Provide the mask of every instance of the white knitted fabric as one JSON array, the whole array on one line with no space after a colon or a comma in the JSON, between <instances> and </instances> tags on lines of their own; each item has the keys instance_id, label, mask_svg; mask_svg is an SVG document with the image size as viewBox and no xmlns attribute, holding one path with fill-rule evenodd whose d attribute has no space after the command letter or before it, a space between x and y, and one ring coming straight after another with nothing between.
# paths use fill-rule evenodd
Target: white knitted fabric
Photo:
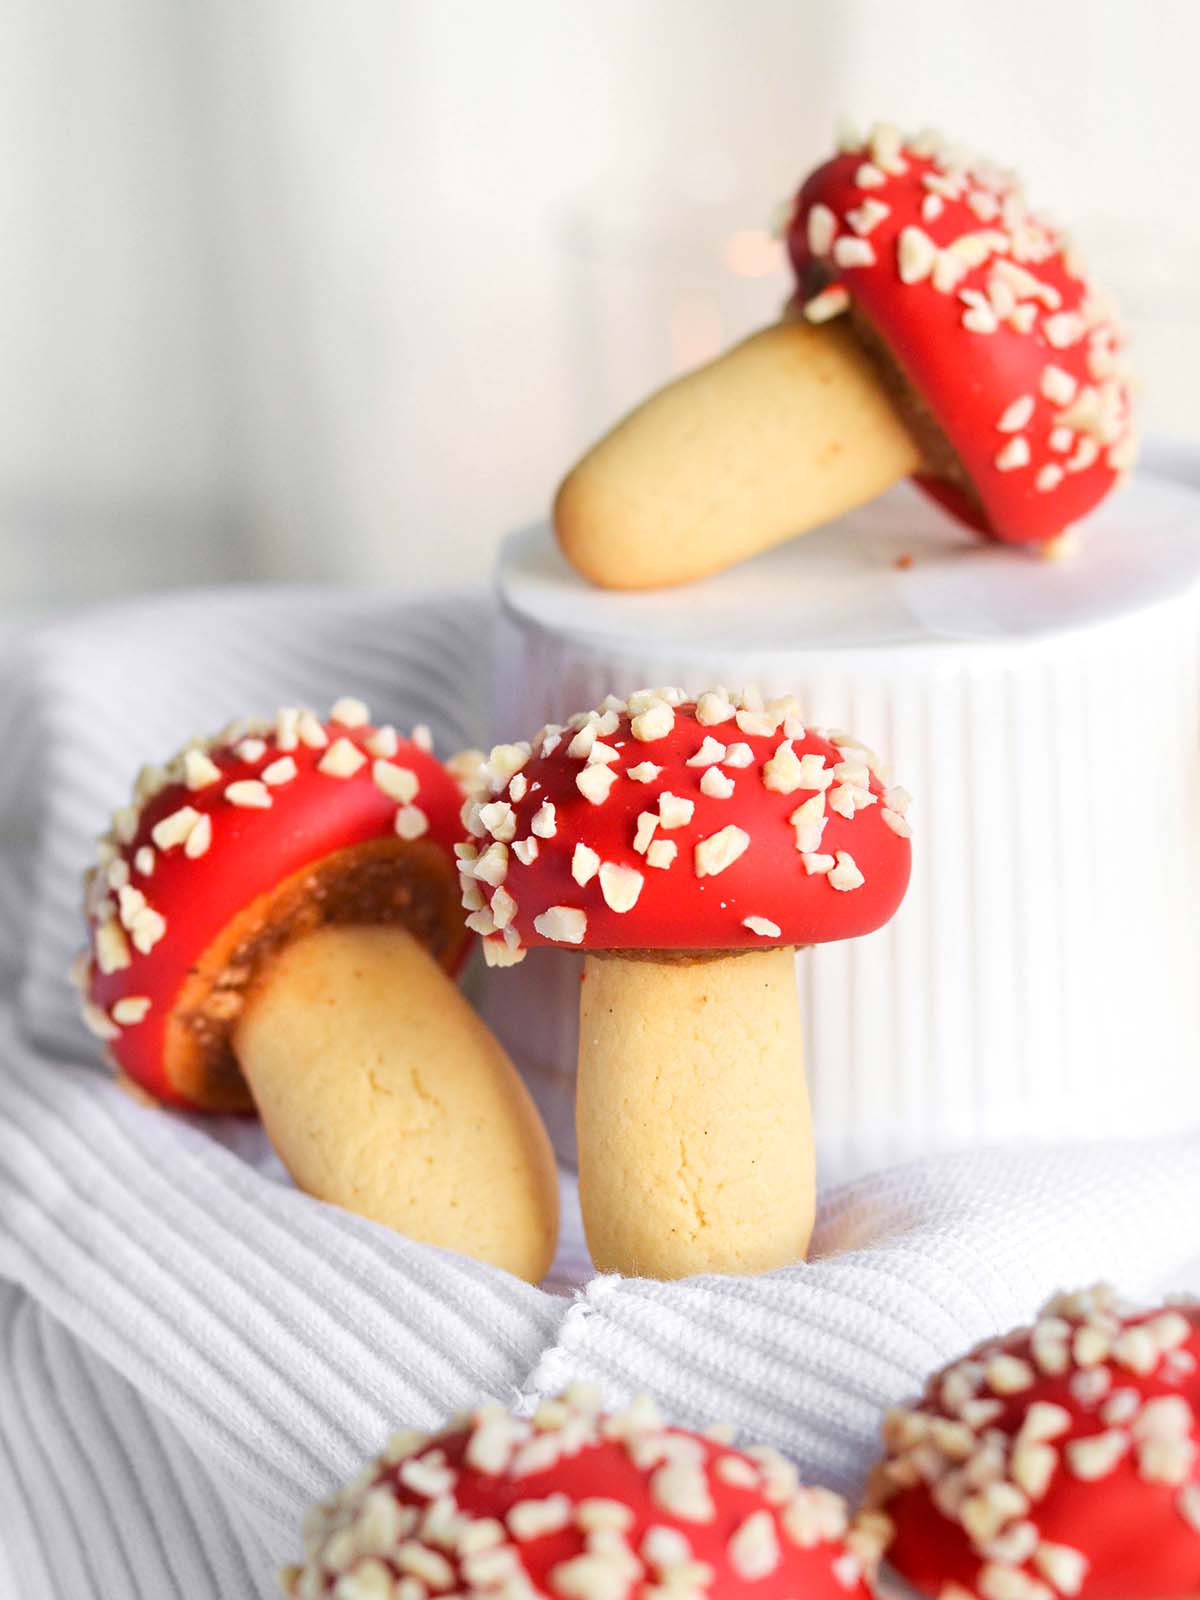
<instances>
[{"instance_id":1,"label":"white knitted fabric","mask_svg":"<svg viewBox=\"0 0 1200 1600\"><path fill-rule=\"evenodd\" d=\"M1196 1286L1200 1256L1200 1129L1152 1145L971 1153L887 1173L825 1196L811 1263L756 1279L712 1278L671 1285L588 1277L573 1221L549 1292L331 1210L289 1187L252 1124L191 1120L142 1107L116 1088L78 1022L65 968L79 938L78 881L96 836L141 763L239 712L354 693L397 724L430 723L443 753L483 737L489 613L479 595L451 595L416 607L387 596L293 591L205 593L108 610L45 629L0 661L0 1591L30 1600L200 1600L273 1594L273 1567L296 1552L303 1507L351 1471L398 1424L432 1425L484 1394L519 1402L579 1376L596 1381L614 1404L647 1387L685 1424L722 1419L793 1454L808 1475L852 1491L871 1457L881 1412L967 1344L1028 1317L1055 1286L1109 1277L1134 1293Z\"/></svg>"}]
</instances>

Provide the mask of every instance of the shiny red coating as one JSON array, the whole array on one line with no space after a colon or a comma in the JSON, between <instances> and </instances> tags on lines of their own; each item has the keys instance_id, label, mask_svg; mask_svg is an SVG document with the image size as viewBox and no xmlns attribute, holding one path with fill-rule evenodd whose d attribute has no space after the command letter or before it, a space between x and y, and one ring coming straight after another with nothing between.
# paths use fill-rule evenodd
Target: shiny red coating
<instances>
[{"instance_id":1,"label":"shiny red coating","mask_svg":"<svg viewBox=\"0 0 1200 1600\"><path fill-rule=\"evenodd\" d=\"M994 1567L1012 1568L1031 1585L1026 1600L1052 1600L1061 1592L1079 1600L1182 1600L1200 1595L1200 1304L1117 1315L1111 1340L1118 1352L1128 1331L1171 1325L1175 1342L1142 1372L1112 1354L1100 1359L1074 1342L1086 1320L1058 1306L1048 1309L1070 1327L1066 1371L1046 1372L1062 1360L1038 1356L1056 1343L1025 1329L972 1353L968 1361L988 1361L1000 1351L1029 1363L1038 1375L1033 1384L1017 1393L992 1396L985 1384L981 1393L996 1402L997 1414L981 1431L981 1441L998 1440L1011 1480L1014 1449L1024 1430L1038 1432L1039 1406L1061 1407L1070 1423L1047 1440L1056 1457L1044 1492L1014 1503L988 1554L989 1540L971 1538L962 1522L938 1507L938 1494L958 1493L950 1475L967 1464L925 1456L932 1478L883 1498L896 1532L887 1557L892 1568L923 1594L937 1600L947 1584L958 1584L964 1600L998 1591ZM1074 1442L1109 1434L1119 1435L1120 1456L1114 1467L1088 1482L1071 1470L1069 1452ZM963 1409L947 1403L944 1373L932 1379L917 1411L918 1417L958 1420ZM1166 1454L1154 1455L1155 1437L1164 1438L1164 1423L1142 1408L1166 1397L1182 1427ZM1084 1564L1065 1559L1084 1575L1061 1590L1054 1582L1054 1549L1078 1553ZM1019 1552L1021 1538L1052 1554L999 1561L1007 1537ZM891 1419L891 1464L904 1453L896 1446L909 1424ZM1059 1556L1059 1581L1067 1573Z\"/></svg>"},{"instance_id":2,"label":"shiny red coating","mask_svg":"<svg viewBox=\"0 0 1200 1600\"><path fill-rule=\"evenodd\" d=\"M389 1502L424 1513L439 1493L450 1535L405 1528L393 1546L373 1541L372 1554L343 1570L363 1579L381 1563L391 1575L405 1570L403 1553L419 1537L447 1563L445 1580L455 1593L479 1593L479 1578L471 1562L503 1562L517 1590L555 1600L621 1592L630 1600L661 1598L663 1577L645 1537L682 1545L692 1566L676 1568L681 1592L706 1594L712 1600L871 1600L864 1574L878 1554L864 1528L860 1542L837 1495L799 1486L794 1469L770 1451L776 1464L763 1469L761 1455L748 1454L676 1428L629 1438L604 1437L603 1418L541 1469L522 1466L519 1442L509 1464L482 1469L469 1461L470 1442L479 1425L451 1429L389 1465L385 1456L356 1483L357 1499L320 1509L310 1523L329 1531L312 1541L307 1575L294 1568L285 1579L290 1592L332 1596L339 1577L325 1558L340 1527L355 1526L355 1509L372 1503L377 1527L394 1517L383 1510ZM667 1507L654 1485L672 1450L681 1447L694 1451L709 1503L704 1515L680 1515ZM774 1567L750 1577L731 1554L737 1534L753 1516L764 1519L774 1551ZM619 1563L624 1576L614 1587L579 1563L588 1556ZM521 1514L539 1507L562 1526L523 1534ZM809 1505L804 1528L788 1514L797 1497ZM494 1542L472 1546L471 1533L488 1522ZM742 1482L730 1482L722 1473L732 1463ZM554 1438L544 1436L534 1444L554 1448ZM690 1585L683 1584L685 1570L696 1574Z\"/></svg>"},{"instance_id":3,"label":"shiny red coating","mask_svg":"<svg viewBox=\"0 0 1200 1600\"><path fill-rule=\"evenodd\" d=\"M786 739L783 727L768 735L746 733L733 722L700 724L694 701L676 706L672 731L649 742L633 737L629 712L621 712L615 732L601 737L618 754L613 769L618 775L606 801L593 805L576 786L587 762L570 755L571 728L545 756L540 741L516 780L523 796L513 802L511 782L499 793L515 811L514 840L537 839L537 859L526 866L510 844L503 888L518 906L510 926L523 945L555 944L534 923L550 907L567 906L587 913L583 948L668 950L759 949L775 944L799 946L851 938L871 932L890 920L905 893L911 870L911 847L905 822L887 807L886 796L903 805L872 771L868 778L872 802L847 819L826 807L827 820L818 851L830 857L846 851L864 876L863 886L846 891L835 888L823 873L807 873L789 817L818 791L807 787L784 794L765 787L762 769ZM576 845L584 845L606 862L642 873L641 891L633 909L621 913L607 904L600 872L582 886L571 873ZM664 792L693 802L694 814L686 826L656 828L652 841L670 841L678 847L673 865L657 869L634 846L641 814L655 812ZM687 764L707 739L750 747L750 766L718 766L735 784L730 798L711 797L701 789L705 769ZM750 845L737 860L716 875L697 876L694 846L730 824L749 834ZM827 769L857 757L855 744L837 745L816 729L790 741L795 756L823 756ZM538 838L531 825L547 800L555 807L556 829L553 838ZM627 773L647 761L662 768L652 782L635 781ZM780 931L765 935L744 925L747 917L767 919ZM496 886L473 880L494 911ZM483 829L475 844L482 851L491 843Z\"/></svg>"},{"instance_id":4,"label":"shiny red coating","mask_svg":"<svg viewBox=\"0 0 1200 1600\"><path fill-rule=\"evenodd\" d=\"M883 343L950 445L974 493L942 475L917 480L950 511L984 534L1008 543L1047 542L1098 506L1133 460L1129 389L1115 355L1122 341L1110 305L1095 291L1070 247L1055 229L1026 210L1014 179L985 164L973 164L929 138L896 145L877 133L860 149L844 151L812 172L798 192L786 239L804 303L832 282L840 285ZM938 279L952 256L963 251L964 271ZM910 246L907 269L914 281L903 281L900 264L904 242ZM870 261L855 261L865 245Z\"/></svg>"}]
</instances>

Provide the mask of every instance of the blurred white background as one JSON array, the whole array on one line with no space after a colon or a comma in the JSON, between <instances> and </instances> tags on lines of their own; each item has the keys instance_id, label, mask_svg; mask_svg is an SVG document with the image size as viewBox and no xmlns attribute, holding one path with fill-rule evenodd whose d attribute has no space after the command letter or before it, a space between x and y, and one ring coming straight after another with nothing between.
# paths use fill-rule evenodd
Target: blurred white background
<instances>
[{"instance_id":1,"label":"blurred white background","mask_svg":"<svg viewBox=\"0 0 1200 1600\"><path fill-rule=\"evenodd\" d=\"M237 577L347 578L424 585L486 572L497 535L542 513L568 459L643 390L774 314L787 282L766 227L805 169L827 152L836 116L936 125L1024 171L1033 199L1070 222L1098 274L1125 302L1150 427L1200 439L1200 254L1194 64L1200 56L1200 7L1189 0L1009 0L1001 7L888 0L506 0L0 0L6 25L0 64L0 607L27 612L74 597Z\"/></svg>"}]
</instances>

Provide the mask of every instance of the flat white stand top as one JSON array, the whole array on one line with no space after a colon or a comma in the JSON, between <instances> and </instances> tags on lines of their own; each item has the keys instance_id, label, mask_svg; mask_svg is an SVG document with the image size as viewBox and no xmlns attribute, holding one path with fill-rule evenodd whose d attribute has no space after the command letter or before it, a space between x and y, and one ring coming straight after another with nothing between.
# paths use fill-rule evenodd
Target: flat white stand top
<instances>
[{"instance_id":1,"label":"flat white stand top","mask_svg":"<svg viewBox=\"0 0 1200 1600\"><path fill-rule=\"evenodd\" d=\"M1054 636L1149 609L1200 586L1200 491L1145 470L1080 527L1076 549L1054 560L1036 551L984 541L945 516L912 486L902 484L869 506L714 577L675 589L628 593L596 589L574 573L562 557L547 525L511 534L503 545L496 579L503 606L524 624L578 640L580 645L634 651L649 640L668 650L786 652L1009 641Z\"/></svg>"}]
</instances>

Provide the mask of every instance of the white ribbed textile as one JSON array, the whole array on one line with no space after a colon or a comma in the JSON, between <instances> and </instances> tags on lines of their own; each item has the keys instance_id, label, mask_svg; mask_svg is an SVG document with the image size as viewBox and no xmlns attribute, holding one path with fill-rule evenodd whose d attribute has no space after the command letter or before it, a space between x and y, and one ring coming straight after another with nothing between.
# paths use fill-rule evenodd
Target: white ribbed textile
<instances>
[{"instance_id":1,"label":"white ribbed textile","mask_svg":"<svg viewBox=\"0 0 1200 1600\"><path fill-rule=\"evenodd\" d=\"M1196 1285L1200 1265L1200 1130L1147 1144L950 1156L862 1181L825 1198L812 1264L757 1279L709 1279L674 1285L587 1278L571 1237L556 1272L581 1286L574 1298L527 1287L494 1270L410 1242L295 1193L248 1124L193 1121L139 1106L114 1086L76 1020L65 968L78 937L78 873L137 765L237 712L354 692L397 723L430 722L442 751L479 739L488 656L489 610L477 595L452 595L416 607L387 596L294 591L212 592L100 612L42 630L0 663L0 1390L0 1594L31 1600L211 1600L272 1594L274 1565L296 1552L303 1506L350 1471L399 1422L430 1425L485 1393L517 1402L579 1376L597 1381L614 1403L647 1387L684 1423L724 1419L795 1454L807 1473L851 1489L870 1459L881 1411L968 1343L1026 1317L1057 1284L1110 1276L1134 1292Z\"/></svg>"}]
</instances>

